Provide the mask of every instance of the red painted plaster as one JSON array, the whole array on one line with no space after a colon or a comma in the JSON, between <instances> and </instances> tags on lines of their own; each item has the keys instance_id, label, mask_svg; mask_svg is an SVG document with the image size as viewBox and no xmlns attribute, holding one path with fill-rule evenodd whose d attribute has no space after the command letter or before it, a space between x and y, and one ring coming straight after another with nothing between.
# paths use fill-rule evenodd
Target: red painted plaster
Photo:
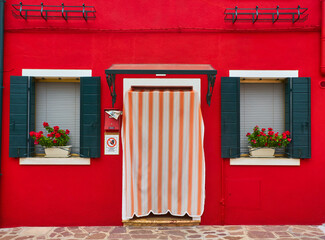
<instances>
[{"instance_id":1,"label":"red painted plaster","mask_svg":"<svg viewBox=\"0 0 325 240\"><path fill-rule=\"evenodd\" d=\"M324 171L325 167L322 130L325 120L325 89L319 88L319 81L323 80L320 74L320 1L312 0L300 2L290 0L278 2L274 1L246 1L240 4L234 1L168 1L85 1L86 5L94 5L97 11L95 20L90 21L76 20L67 21L61 20L25 20L13 18L10 5L19 1L7 0L6 5L3 114L2 155L0 185L0 227L28 226L121 225L122 179L122 156L103 156L98 159L91 159L91 166L20 166L17 159L9 158L9 111L10 75L20 75L23 68L48 69L92 69L94 76L101 76L102 84L102 113L112 105L105 77L104 70L114 63L210 63L218 72L211 107L206 104L207 79L202 75L202 108L205 126L206 186L206 202L201 224L222 224L221 204L221 162L225 161L224 175L225 209L225 224L320 224L325 222L325 184ZM311 77L311 113L312 159L301 160L301 167L239 166L229 166L229 159L221 160L220 147L220 76L229 76L229 70L299 70L299 76ZM279 4L283 7L296 7L299 3L303 7L309 7L309 19L303 23L243 23L230 24L223 21L223 12L226 7L233 7L237 4L241 7L274 7ZM122 108L122 80L125 75L119 75L116 80L117 100L116 107ZM73 0L68 3L80 5L84 2ZM60 4L61 2L50 0L45 4ZM38 4L41 2L31 0L27 2ZM166 77L186 77L169 75ZM152 75L140 77L156 77Z\"/></svg>"}]
</instances>

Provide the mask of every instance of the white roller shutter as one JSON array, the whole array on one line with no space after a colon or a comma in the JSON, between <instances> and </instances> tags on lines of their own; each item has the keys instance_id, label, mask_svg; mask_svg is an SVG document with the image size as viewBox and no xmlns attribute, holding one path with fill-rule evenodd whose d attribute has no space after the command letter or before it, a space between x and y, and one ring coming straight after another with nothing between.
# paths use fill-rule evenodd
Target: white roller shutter
<instances>
[{"instance_id":1,"label":"white roller shutter","mask_svg":"<svg viewBox=\"0 0 325 240\"><path fill-rule=\"evenodd\" d=\"M285 99L284 84L280 83L240 83L240 129L241 133L240 137L241 143L241 154L248 153L248 144L246 134L248 132L252 132L254 127L257 125L261 128L263 127L266 128L272 127L275 131L281 134L284 130L285 122L284 115L285 117ZM277 152L282 152L281 150L277 150Z\"/></svg>"},{"instance_id":2,"label":"white roller shutter","mask_svg":"<svg viewBox=\"0 0 325 240\"><path fill-rule=\"evenodd\" d=\"M72 145L72 152L79 152L80 140L80 83L75 83L65 82L61 83L55 82L36 82L36 131L43 131L45 134L45 130L43 127L43 122L48 122L52 126L58 126L62 129L70 129L70 138L69 145ZM37 152L40 152L40 148L37 148Z\"/></svg>"}]
</instances>

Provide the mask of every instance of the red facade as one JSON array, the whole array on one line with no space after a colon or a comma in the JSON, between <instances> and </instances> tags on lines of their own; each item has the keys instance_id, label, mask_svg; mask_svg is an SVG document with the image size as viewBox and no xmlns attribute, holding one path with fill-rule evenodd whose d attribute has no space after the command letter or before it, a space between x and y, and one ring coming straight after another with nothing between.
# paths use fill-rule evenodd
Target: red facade
<instances>
[{"instance_id":1,"label":"red facade","mask_svg":"<svg viewBox=\"0 0 325 240\"><path fill-rule=\"evenodd\" d=\"M92 76L101 76L101 128L101 141L104 141L104 110L111 107L112 102L106 81L105 70L115 63L169 63L210 64L218 71L210 108L206 103L207 77L194 75L189 77L201 77L201 104L205 127L206 197L202 224L321 224L325 222L325 182L324 171L325 167L322 130L325 120L325 89L320 87L322 79L320 68L321 50L321 2L314 0L300 2L290 1L247 1L240 3L233 1L127 1L86 1L85 5L94 5L97 11L95 20L51 20L14 18L11 5L19 2L8 0L5 5L4 77L1 167L2 175L0 179L0 227L30 226L121 225L122 193L122 154L115 156L106 156L102 147L100 158L92 159L90 166L20 166L18 159L9 158L9 122L10 76L21 76L23 69L92 69ZM221 159L220 76L229 76L229 70L299 70L299 77L311 77L311 159L302 159L299 166L231 166L228 159ZM238 5L242 7L277 7L295 7L299 4L308 9L308 19L303 22L258 22L232 23L224 21L224 9ZM117 101L115 107L123 110L123 75L117 75L116 80ZM60 5L60 1L48 0L46 4ZM80 1L74 0L68 4L83 5ZM41 4L37 1L30 0L24 4ZM156 75L142 75L146 77L156 78ZM185 77L177 75L168 75L165 77ZM140 77L137 75L126 75L130 77Z\"/></svg>"}]
</instances>

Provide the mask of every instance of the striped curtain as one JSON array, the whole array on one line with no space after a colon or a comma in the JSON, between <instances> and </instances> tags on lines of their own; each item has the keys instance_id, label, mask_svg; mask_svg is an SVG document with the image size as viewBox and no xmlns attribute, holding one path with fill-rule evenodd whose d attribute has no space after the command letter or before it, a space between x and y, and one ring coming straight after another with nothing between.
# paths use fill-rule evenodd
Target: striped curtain
<instances>
[{"instance_id":1,"label":"striped curtain","mask_svg":"<svg viewBox=\"0 0 325 240\"><path fill-rule=\"evenodd\" d=\"M182 216L187 214L192 217L199 217L203 214L205 193L205 164L203 146L203 140L204 128L198 93L191 91L134 91L130 90L126 94L124 102L122 138L123 144L123 193L122 220L130 219L134 216L146 216L151 212L155 214L164 214L168 212L176 216Z\"/></svg>"}]
</instances>

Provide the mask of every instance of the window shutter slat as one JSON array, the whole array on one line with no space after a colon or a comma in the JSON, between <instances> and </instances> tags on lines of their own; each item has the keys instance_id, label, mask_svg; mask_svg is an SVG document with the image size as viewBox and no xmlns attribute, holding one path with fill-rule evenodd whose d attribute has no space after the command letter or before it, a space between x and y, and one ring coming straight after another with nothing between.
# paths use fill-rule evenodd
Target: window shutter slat
<instances>
[{"instance_id":1,"label":"window shutter slat","mask_svg":"<svg viewBox=\"0 0 325 240\"><path fill-rule=\"evenodd\" d=\"M289 157L296 158L311 158L311 150L310 119L310 78L304 77L300 78L291 78L287 79L286 84L286 129L290 129L288 130L291 131L292 143L288 145L287 149L287 153Z\"/></svg>"},{"instance_id":2,"label":"window shutter slat","mask_svg":"<svg viewBox=\"0 0 325 240\"><path fill-rule=\"evenodd\" d=\"M35 110L36 109L32 109L35 105L35 98L34 79L24 76L11 76L10 81L10 120L9 153L9 157L25 157L30 156L31 151L33 147L32 141L29 137L28 131L33 131L30 127L33 127L32 117L31 117ZM29 88L31 91L27 92ZM28 141L30 142L28 145Z\"/></svg>"},{"instance_id":3,"label":"window shutter slat","mask_svg":"<svg viewBox=\"0 0 325 240\"><path fill-rule=\"evenodd\" d=\"M240 156L240 77L222 77L221 80L221 158L234 158Z\"/></svg>"},{"instance_id":4,"label":"window shutter slat","mask_svg":"<svg viewBox=\"0 0 325 240\"><path fill-rule=\"evenodd\" d=\"M96 158L100 157L100 94L100 77L81 77L80 80L80 155L83 157L87 157Z\"/></svg>"}]
</instances>

